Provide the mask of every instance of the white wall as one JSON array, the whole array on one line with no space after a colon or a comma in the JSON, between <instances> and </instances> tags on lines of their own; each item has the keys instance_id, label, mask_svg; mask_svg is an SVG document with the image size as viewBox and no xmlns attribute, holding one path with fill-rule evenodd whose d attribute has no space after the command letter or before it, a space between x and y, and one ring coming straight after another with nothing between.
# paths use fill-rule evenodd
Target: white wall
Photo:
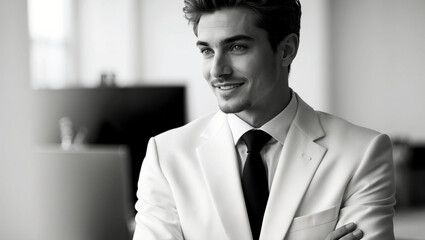
<instances>
[{"instance_id":1,"label":"white wall","mask_svg":"<svg viewBox=\"0 0 425 240\"><path fill-rule=\"evenodd\" d=\"M329 49L328 45L329 39L329 5L328 0L301 0L302 10L300 40L300 45L298 53L293 63L289 80L289 85L310 105L317 110L324 111L331 111L330 103L329 54Z\"/></svg>"},{"instance_id":2,"label":"white wall","mask_svg":"<svg viewBox=\"0 0 425 240\"><path fill-rule=\"evenodd\" d=\"M415 141L425 141L425 43L425 0L365 0L347 1L331 0L331 11L332 39L331 44L332 55L331 59L332 79L331 87L332 99L331 104L333 112L356 123L385 132L395 137L407 137Z\"/></svg>"},{"instance_id":3,"label":"white wall","mask_svg":"<svg viewBox=\"0 0 425 240\"><path fill-rule=\"evenodd\" d=\"M98 86L100 82L100 76L102 72L111 72L115 73L120 86L133 84L137 77L137 32L136 23L137 19L136 14L137 0L117 0L113 1L93 0L81 0L76 2L76 18L77 22L76 33L77 37L78 54L78 78L83 86L92 87Z\"/></svg>"},{"instance_id":4,"label":"white wall","mask_svg":"<svg viewBox=\"0 0 425 240\"><path fill-rule=\"evenodd\" d=\"M217 109L215 99L204 79L201 72L202 59L195 45L196 40L191 27L184 18L182 11L184 5L182 1L157 0L153 1L147 0L141 0L140 11L140 28L141 32L140 43L141 52L139 64L140 68L140 78L144 83L161 84L187 84L188 92L189 121ZM326 45L327 38L326 21L326 1L306 0L302 2L304 15L302 20L301 41L301 48L298 56L292 67L292 73L290 79L290 85L315 107L322 109L328 109L327 78Z\"/></svg>"},{"instance_id":5,"label":"white wall","mask_svg":"<svg viewBox=\"0 0 425 240\"><path fill-rule=\"evenodd\" d=\"M31 206L30 178L29 162L30 116L29 95L29 64L28 53L29 49L28 42L26 0L0 0L0 123L0 239L35 239L34 222L37 220L33 217Z\"/></svg>"}]
</instances>

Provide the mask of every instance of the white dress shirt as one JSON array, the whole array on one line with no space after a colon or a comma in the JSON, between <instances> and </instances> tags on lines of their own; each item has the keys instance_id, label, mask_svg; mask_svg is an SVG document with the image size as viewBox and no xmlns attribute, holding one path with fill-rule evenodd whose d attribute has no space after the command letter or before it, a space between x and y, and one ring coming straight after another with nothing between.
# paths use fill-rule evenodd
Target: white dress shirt
<instances>
[{"instance_id":1,"label":"white dress shirt","mask_svg":"<svg viewBox=\"0 0 425 240\"><path fill-rule=\"evenodd\" d=\"M262 149L260 153L261 156L267 172L269 189L271 188L279 158L282 152L283 146L290 127L297 111L297 99L296 95L291 89L291 99L288 105L277 115L258 129L262 130L269 134L271 138ZM247 155L247 147L241 139L241 136L249 130L256 129L244 121L234 114L228 114L228 121L232 134L236 149L238 154L240 170L241 176L243 171L243 167L245 163Z\"/></svg>"}]
</instances>

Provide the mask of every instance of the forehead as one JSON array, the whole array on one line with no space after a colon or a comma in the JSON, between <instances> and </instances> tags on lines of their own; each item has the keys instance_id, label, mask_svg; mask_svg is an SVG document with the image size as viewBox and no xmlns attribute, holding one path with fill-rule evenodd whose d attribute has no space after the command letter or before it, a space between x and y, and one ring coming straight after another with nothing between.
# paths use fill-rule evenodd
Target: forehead
<instances>
[{"instance_id":1,"label":"forehead","mask_svg":"<svg viewBox=\"0 0 425 240\"><path fill-rule=\"evenodd\" d=\"M212 13L205 14L201 16L198 26L198 39L202 41L206 41L208 42L237 35L258 36L258 34L264 34L265 31L257 27L255 23L256 19L256 15L250 10L245 8L227 8L225 9L218 10Z\"/></svg>"}]
</instances>

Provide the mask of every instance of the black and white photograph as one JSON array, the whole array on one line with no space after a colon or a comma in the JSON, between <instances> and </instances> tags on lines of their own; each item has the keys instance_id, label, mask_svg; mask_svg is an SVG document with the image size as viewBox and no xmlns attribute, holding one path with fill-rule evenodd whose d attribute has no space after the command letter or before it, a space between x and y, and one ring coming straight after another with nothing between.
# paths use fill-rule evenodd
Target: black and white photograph
<instances>
[{"instance_id":1,"label":"black and white photograph","mask_svg":"<svg viewBox=\"0 0 425 240\"><path fill-rule=\"evenodd\" d=\"M425 0L0 0L0 239L11 240L375 240L425 240Z\"/></svg>"}]
</instances>

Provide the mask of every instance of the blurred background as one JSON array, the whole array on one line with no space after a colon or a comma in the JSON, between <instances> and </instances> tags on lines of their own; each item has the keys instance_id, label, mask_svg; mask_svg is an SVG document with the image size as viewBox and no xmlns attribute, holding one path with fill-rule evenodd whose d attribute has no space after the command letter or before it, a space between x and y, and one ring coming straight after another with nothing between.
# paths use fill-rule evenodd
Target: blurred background
<instances>
[{"instance_id":1,"label":"blurred background","mask_svg":"<svg viewBox=\"0 0 425 240\"><path fill-rule=\"evenodd\" d=\"M203 115L217 110L215 99L201 75L201 56L195 46L196 38L182 13L183 1L144 0L0 0L0 239L129 239L132 233L136 184L147 141L151 136L186 123ZM424 239L425 213L425 64L425 0L304 0L302 21L300 51L292 66L290 85L305 100L316 109L338 115L352 122L387 133L394 142L394 162L396 167L397 197L395 232L398 239Z\"/></svg>"}]
</instances>

